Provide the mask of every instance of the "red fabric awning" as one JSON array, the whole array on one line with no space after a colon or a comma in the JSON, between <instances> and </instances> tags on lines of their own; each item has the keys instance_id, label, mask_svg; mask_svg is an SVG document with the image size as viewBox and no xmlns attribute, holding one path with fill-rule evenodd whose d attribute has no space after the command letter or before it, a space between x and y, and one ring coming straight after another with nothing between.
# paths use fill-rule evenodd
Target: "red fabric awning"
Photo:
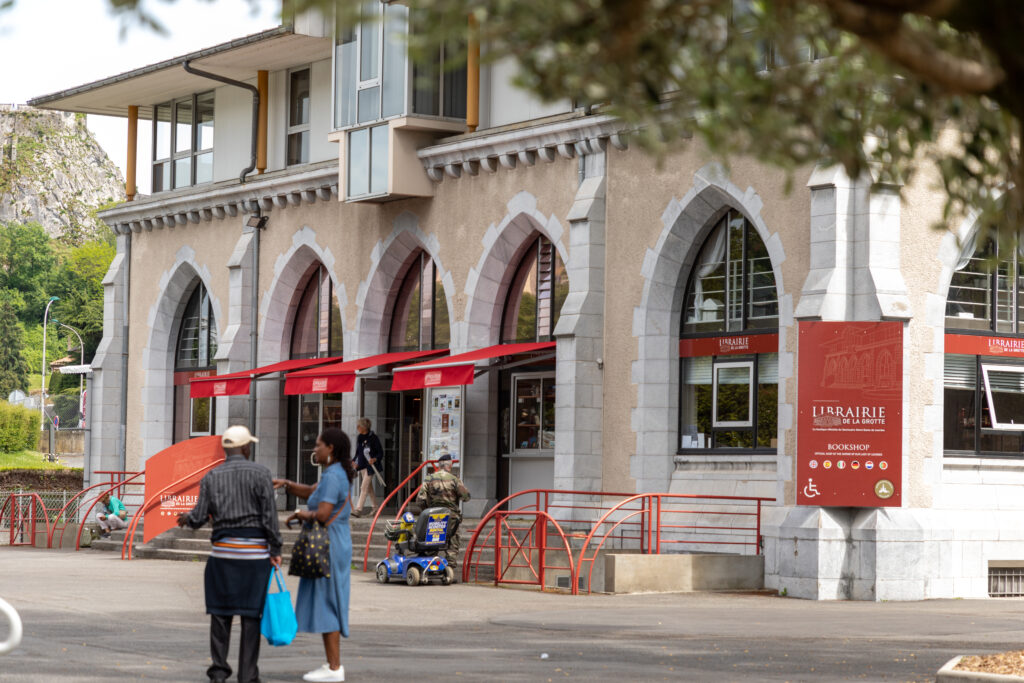
<instances>
[{"instance_id":1,"label":"red fabric awning","mask_svg":"<svg viewBox=\"0 0 1024 683\"><path fill-rule=\"evenodd\" d=\"M357 371L372 367L450 353L447 349L399 352L380 354L310 369L292 372L287 375L284 392L287 395L348 392L353 390Z\"/></svg>"},{"instance_id":2,"label":"red fabric awning","mask_svg":"<svg viewBox=\"0 0 1024 683\"><path fill-rule=\"evenodd\" d=\"M556 342L501 344L444 358L419 363L395 369L392 387L393 391L407 390L438 386L454 386L474 383L475 362L499 357L520 355L555 349Z\"/></svg>"},{"instance_id":3,"label":"red fabric awning","mask_svg":"<svg viewBox=\"0 0 1024 683\"><path fill-rule=\"evenodd\" d=\"M196 398L240 395L249 394L252 378L272 373L311 367L341 361L343 357L329 357L288 360L275 363L249 370L210 377L197 377L190 380L190 398Z\"/></svg>"}]
</instances>

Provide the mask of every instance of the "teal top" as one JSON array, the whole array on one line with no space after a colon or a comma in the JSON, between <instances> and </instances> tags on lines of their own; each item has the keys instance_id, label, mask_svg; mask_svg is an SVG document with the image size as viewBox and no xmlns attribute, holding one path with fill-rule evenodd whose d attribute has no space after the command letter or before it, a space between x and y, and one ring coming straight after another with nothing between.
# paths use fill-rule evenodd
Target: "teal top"
<instances>
[{"instance_id":1,"label":"teal top","mask_svg":"<svg viewBox=\"0 0 1024 683\"><path fill-rule=\"evenodd\" d=\"M125 511L125 516L127 516L126 508L122 501L113 496L110 496L107 506L109 513L115 516L120 516L121 511Z\"/></svg>"}]
</instances>

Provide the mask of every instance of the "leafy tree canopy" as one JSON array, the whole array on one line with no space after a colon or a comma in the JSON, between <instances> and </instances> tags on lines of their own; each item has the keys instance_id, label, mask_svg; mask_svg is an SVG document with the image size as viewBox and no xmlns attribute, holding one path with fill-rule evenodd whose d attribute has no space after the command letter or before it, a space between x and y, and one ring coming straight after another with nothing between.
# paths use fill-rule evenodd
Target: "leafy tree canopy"
<instances>
[{"instance_id":1,"label":"leafy tree canopy","mask_svg":"<svg viewBox=\"0 0 1024 683\"><path fill-rule=\"evenodd\" d=\"M5 399L15 389L28 390L28 377L30 369L22 353L23 345L23 332L17 318L18 308L24 304L17 292L10 290L0 290L0 399Z\"/></svg>"},{"instance_id":2,"label":"leafy tree canopy","mask_svg":"<svg viewBox=\"0 0 1024 683\"><path fill-rule=\"evenodd\" d=\"M0 289L9 289L19 292L24 305L20 315L22 320L41 320L49 295L46 291L56 259L53 247L50 240L42 226L36 223L24 224L10 223L12 224L0 224Z\"/></svg>"},{"instance_id":3,"label":"leafy tree canopy","mask_svg":"<svg viewBox=\"0 0 1024 683\"><path fill-rule=\"evenodd\" d=\"M1024 28L1024 4L1017 0L614 0L559 0L553 3L516 0L408 0L418 17L414 48L427 51L446 41L479 38L489 59L513 58L520 66L519 83L543 99L569 98L620 117L645 147L661 151L673 141L697 134L716 155L749 154L789 170L807 163L839 163L854 178L869 168L880 181L903 181L924 164L938 167L947 197L946 218L976 210L1007 234L1015 234L1024 208L1020 126L1024 111L1024 60L1019 42ZM337 4L341 20L350 22L358 15L359 0L287 0L288 12L315 8L331 13ZM139 0L106 0L113 11L129 24L161 28Z\"/></svg>"}]
</instances>

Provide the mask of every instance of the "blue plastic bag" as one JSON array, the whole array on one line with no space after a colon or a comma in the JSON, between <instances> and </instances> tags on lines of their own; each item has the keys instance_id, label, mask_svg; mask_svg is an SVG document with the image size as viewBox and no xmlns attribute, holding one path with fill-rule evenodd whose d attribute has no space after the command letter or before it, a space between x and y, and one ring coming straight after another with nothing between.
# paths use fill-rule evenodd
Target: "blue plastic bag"
<instances>
[{"instance_id":1,"label":"blue plastic bag","mask_svg":"<svg viewBox=\"0 0 1024 683\"><path fill-rule=\"evenodd\" d=\"M289 591L287 591L278 569L274 567L270 580L261 622L261 632L270 645L277 646L289 645L297 634L297 622ZM275 576L278 584L278 593L272 592Z\"/></svg>"}]
</instances>

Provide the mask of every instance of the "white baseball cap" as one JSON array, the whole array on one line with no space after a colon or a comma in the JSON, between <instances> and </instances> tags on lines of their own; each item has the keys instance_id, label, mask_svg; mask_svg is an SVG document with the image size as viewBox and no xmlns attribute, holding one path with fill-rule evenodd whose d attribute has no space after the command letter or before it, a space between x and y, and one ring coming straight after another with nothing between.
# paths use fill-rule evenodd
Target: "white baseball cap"
<instances>
[{"instance_id":1,"label":"white baseball cap","mask_svg":"<svg viewBox=\"0 0 1024 683\"><path fill-rule=\"evenodd\" d=\"M258 439L252 435L247 427L242 425L234 425L225 430L222 436L222 446L225 448L239 448L250 443L258 443Z\"/></svg>"}]
</instances>

